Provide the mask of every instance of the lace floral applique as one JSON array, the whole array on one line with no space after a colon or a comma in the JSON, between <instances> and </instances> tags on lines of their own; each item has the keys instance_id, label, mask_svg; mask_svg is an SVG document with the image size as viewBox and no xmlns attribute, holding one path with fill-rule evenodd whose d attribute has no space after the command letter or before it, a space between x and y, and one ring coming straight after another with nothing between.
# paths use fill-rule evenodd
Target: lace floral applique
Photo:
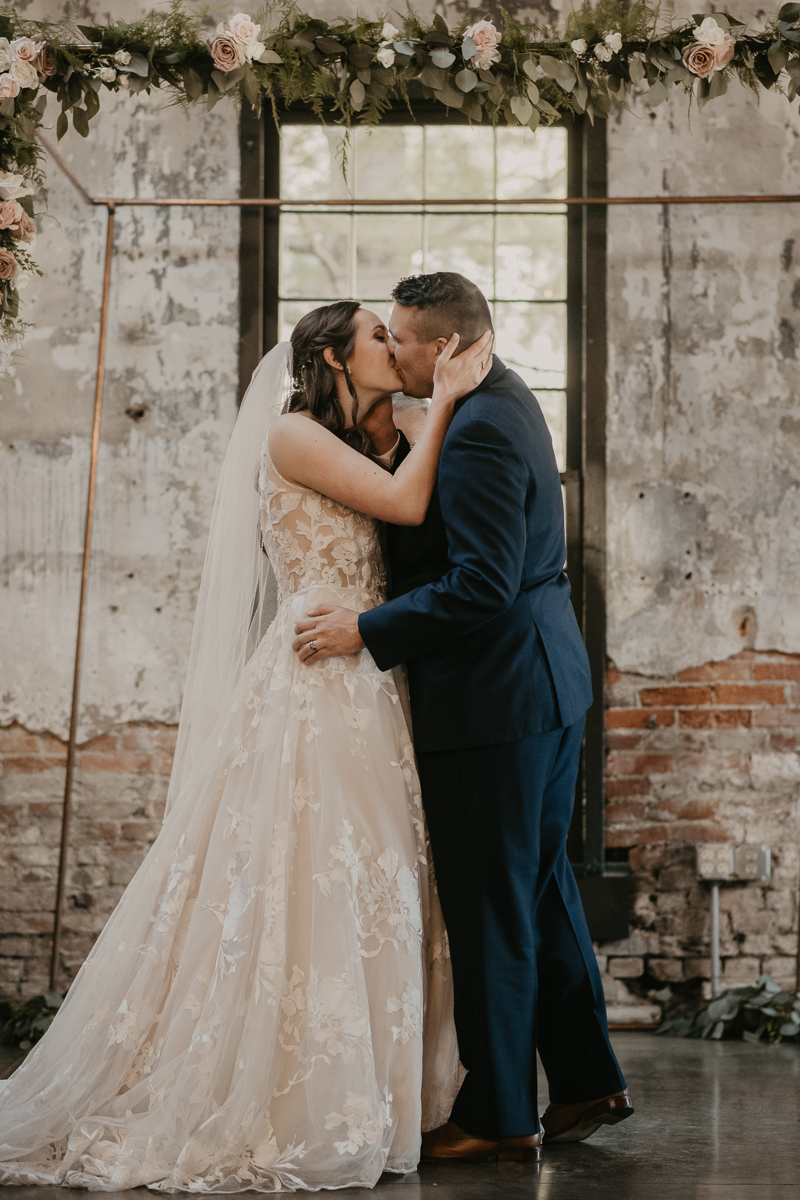
<instances>
[{"instance_id":1,"label":"lace floral applique","mask_svg":"<svg viewBox=\"0 0 800 1200\"><path fill-rule=\"evenodd\" d=\"M357 1153L364 1144L374 1145L386 1128L391 1126L390 1106L392 1097L384 1088L385 1102L376 1104L369 1096L360 1096L351 1091L347 1091L342 1113L333 1112L326 1117L325 1130L331 1130L345 1124L347 1128L346 1139L333 1144L340 1155Z\"/></svg>"},{"instance_id":2,"label":"lace floral applique","mask_svg":"<svg viewBox=\"0 0 800 1200\"><path fill-rule=\"evenodd\" d=\"M392 1026L393 1040L406 1045L411 1038L422 1036L422 992L410 980L406 985L401 1001L392 996L387 1002L386 1011L391 1014L402 1010L403 1015L402 1026Z\"/></svg>"}]
</instances>

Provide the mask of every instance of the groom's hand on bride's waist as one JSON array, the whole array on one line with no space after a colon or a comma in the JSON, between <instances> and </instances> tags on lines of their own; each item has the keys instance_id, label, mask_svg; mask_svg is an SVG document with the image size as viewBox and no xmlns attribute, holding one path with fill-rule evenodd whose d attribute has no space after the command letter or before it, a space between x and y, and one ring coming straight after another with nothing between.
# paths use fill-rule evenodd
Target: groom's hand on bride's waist
<instances>
[{"instance_id":1,"label":"groom's hand on bride's waist","mask_svg":"<svg viewBox=\"0 0 800 1200\"><path fill-rule=\"evenodd\" d=\"M303 662L309 665L331 657L353 655L365 647L358 628L358 613L348 608L322 606L309 612L295 627L296 638L293 642L293 648Z\"/></svg>"}]
</instances>

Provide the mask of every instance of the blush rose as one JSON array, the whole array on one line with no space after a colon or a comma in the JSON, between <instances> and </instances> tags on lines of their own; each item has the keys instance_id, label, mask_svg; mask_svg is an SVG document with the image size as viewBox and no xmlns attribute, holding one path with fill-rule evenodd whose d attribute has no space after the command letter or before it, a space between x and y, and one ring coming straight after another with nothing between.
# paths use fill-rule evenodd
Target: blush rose
<instances>
[{"instance_id":1,"label":"blush rose","mask_svg":"<svg viewBox=\"0 0 800 1200\"><path fill-rule=\"evenodd\" d=\"M0 280L5 281L13 279L19 274L19 265L13 253L6 249L0 248Z\"/></svg>"},{"instance_id":2,"label":"blush rose","mask_svg":"<svg viewBox=\"0 0 800 1200\"><path fill-rule=\"evenodd\" d=\"M56 55L50 46L43 46L33 63L39 75L40 79L44 79L54 74L56 69Z\"/></svg>"},{"instance_id":3,"label":"blush rose","mask_svg":"<svg viewBox=\"0 0 800 1200\"><path fill-rule=\"evenodd\" d=\"M694 74L701 78L706 78L729 63L733 57L735 50L735 44L733 39L726 35L726 40L721 43L711 46L704 45L698 42L692 43L685 47L683 53L683 62L686 68Z\"/></svg>"},{"instance_id":4,"label":"blush rose","mask_svg":"<svg viewBox=\"0 0 800 1200\"><path fill-rule=\"evenodd\" d=\"M235 69L244 63L246 57L242 43L230 34L217 33L211 42L210 51L216 67L220 70L227 73Z\"/></svg>"},{"instance_id":5,"label":"blush rose","mask_svg":"<svg viewBox=\"0 0 800 1200\"><path fill-rule=\"evenodd\" d=\"M497 48L501 41L501 35L491 21L482 20L466 29L464 37L472 40L476 47L477 51L472 60L479 69L487 69L494 63L500 60L501 55Z\"/></svg>"},{"instance_id":6,"label":"blush rose","mask_svg":"<svg viewBox=\"0 0 800 1200\"><path fill-rule=\"evenodd\" d=\"M0 100L14 98L19 95L20 89L20 84L7 72L0 75Z\"/></svg>"},{"instance_id":7,"label":"blush rose","mask_svg":"<svg viewBox=\"0 0 800 1200\"><path fill-rule=\"evenodd\" d=\"M0 202L0 230L8 229L16 231L24 211L19 203L13 200Z\"/></svg>"},{"instance_id":8,"label":"blush rose","mask_svg":"<svg viewBox=\"0 0 800 1200\"><path fill-rule=\"evenodd\" d=\"M37 230L36 224L28 214L23 209L15 236L21 241L26 243L30 243Z\"/></svg>"}]
</instances>

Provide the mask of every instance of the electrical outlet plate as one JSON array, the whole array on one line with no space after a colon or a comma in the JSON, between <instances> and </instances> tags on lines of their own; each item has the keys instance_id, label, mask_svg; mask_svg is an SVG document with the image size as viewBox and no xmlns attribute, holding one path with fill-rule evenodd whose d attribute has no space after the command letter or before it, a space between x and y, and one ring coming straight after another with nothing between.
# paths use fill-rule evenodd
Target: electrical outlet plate
<instances>
[{"instance_id":1,"label":"electrical outlet plate","mask_svg":"<svg viewBox=\"0 0 800 1200\"><path fill-rule=\"evenodd\" d=\"M697 874L700 879L715 881L728 880L732 878L734 873L734 853L732 844L712 842L697 844Z\"/></svg>"},{"instance_id":2,"label":"electrical outlet plate","mask_svg":"<svg viewBox=\"0 0 800 1200\"><path fill-rule=\"evenodd\" d=\"M734 853L734 868L735 876L739 879L765 882L769 879L771 868L769 845L763 844L744 844L736 847Z\"/></svg>"}]
</instances>

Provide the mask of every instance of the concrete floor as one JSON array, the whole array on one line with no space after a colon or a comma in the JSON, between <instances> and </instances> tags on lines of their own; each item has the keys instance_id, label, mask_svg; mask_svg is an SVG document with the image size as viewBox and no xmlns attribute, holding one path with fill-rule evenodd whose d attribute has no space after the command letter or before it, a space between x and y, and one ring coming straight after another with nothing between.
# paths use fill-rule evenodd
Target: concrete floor
<instances>
[{"instance_id":1,"label":"concrete floor","mask_svg":"<svg viewBox=\"0 0 800 1200\"><path fill-rule=\"evenodd\" d=\"M587 1143L546 1149L539 1167L517 1164L438 1167L422 1166L416 1175L384 1178L376 1188L377 1200L657 1200L798 1200L800 1196L800 1053L795 1046L760 1047L743 1043L673 1040L646 1033L617 1033L613 1039L637 1109L634 1116L615 1128L603 1128ZM64 1200L62 1189L5 1188L0 1200ZM141 1191L115 1194L129 1200L142 1200L148 1193ZM349 1189L336 1194L364 1197L363 1190Z\"/></svg>"}]
</instances>

